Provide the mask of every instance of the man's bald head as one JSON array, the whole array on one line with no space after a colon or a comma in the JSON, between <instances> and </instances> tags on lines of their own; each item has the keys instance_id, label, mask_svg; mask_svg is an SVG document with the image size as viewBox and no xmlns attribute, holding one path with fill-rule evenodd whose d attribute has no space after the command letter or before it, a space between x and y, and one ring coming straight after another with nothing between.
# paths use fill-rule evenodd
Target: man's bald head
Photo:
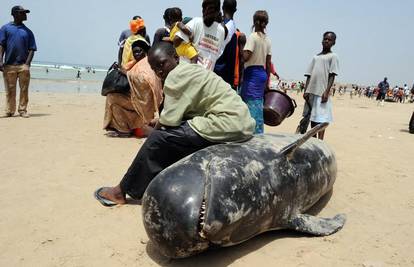
<instances>
[{"instance_id":1,"label":"man's bald head","mask_svg":"<svg viewBox=\"0 0 414 267\"><path fill-rule=\"evenodd\" d=\"M172 44L168 42L160 42L155 45L149 50L149 57L151 57L151 55L159 54L160 53L164 53L169 56L174 57L175 54L176 56L176 51Z\"/></svg>"},{"instance_id":2,"label":"man's bald head","mask_svg":"<svg viewBox=\"0 0 414 267\"><path fill-rule=\"evenodd\" d=\"M171 43L167 42L159 42L150 49L148 53L148 61L155 73L159 77L163 80L165 80L169 73L178 65L179 61L179 57L177 54L175 49Z\"/></svg>"}]
</instances>

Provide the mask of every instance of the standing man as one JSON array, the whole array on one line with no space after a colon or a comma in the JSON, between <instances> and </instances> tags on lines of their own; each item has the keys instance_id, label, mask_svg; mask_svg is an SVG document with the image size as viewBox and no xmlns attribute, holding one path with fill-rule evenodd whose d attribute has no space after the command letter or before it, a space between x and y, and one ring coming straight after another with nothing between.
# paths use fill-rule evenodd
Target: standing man
<instances>
[{"instance_id":1,"label":"standing man","mask_svg":"<svg viewBox=\"0 0 414 267\"><path fill-rule=\"evenodd\" d=\"M219 23L217 21L220 15L220 0L203 0L202 5L202 18L198 17L194 18L189 22L186 25L191 31L194 34L193 43L198 52L198 64L209 70L214 70L216 62L224 48L226 35L225 37L225 28ZM180 31L176 35L183 40L187 39L184 33Z\"/></svg>"},{"instance_id":2,"label":"standing man","mask_svg":"<svg viewBox=\"0 0 414 267\"><path fill-rule=\"evenodd\" d=\"M228 31L227 36L225 40L226 45L222 54L218 59L215 66L214 71L216 74L223 78L224 81L231 85L233 89L236 89L236 83L239 84L235 76L237 71L239 67L239 50L238 43L239 35L236 31L236 26L234 20L234 15L237 10L237 0L224 0L222 5L223 17L223 22Z\"/></svg>"},{"instance_id":3,"label":"standing man","mask_svg":"<svg viewBox=\"0 0 414 267\"><path fill-rule=\"evenodd\" d=\"M27 20L27 15L30 11L20 6L14 6L11 11L11 15L14 17L14 21L7 24L0 28L0 70L3 74L6 94L6 103L5 116L10 117L14 115L16 108L16 92L17 80L19 80L20 92L20 97L18 111L21 117L28 118L29 114L27 113L28 95L28 91L30 79L30 67L34 54L37 49L34 36L31 30L22 23Z\"/></svg>"},{"instance_id":4,"label":"standing man","mask_svg":"<svg viewBox=\"0 0 414 267\"><path fill-rule=\"evenodd\" d=\"M381 104L382 107L384 104L385 97L389 89L389 83L387 81L387 77L385 77L383 81L378 84L379 91L376 100L379 101L378 104Z\"/></svg>"},{"instance_id":5,"label":"standing man","mask_svg":"<svg viewBox=\"0 0 414 267\"><path fill-rule=\"evenodd\" d=\"M171 17L171 13L173 12L174 8L167 8L164 12L163 18L164 20L164 27L157 29L154 35L153 44L154 45L158 43L159 42L163 41L163 38L169 38L170 34L170 29L172 28Z\"/></svg>"},{"instance_id":6,"label":"standing man","mask_svg":"<svg viewBox=\"0 0 414 267\"><path fill-rule=\"evenodd\" d=\"M404 92L403 101L404 103L407 99L408 100L410 94L410 90L407 84L404 84Z\"/></svg>"}]
</instances>

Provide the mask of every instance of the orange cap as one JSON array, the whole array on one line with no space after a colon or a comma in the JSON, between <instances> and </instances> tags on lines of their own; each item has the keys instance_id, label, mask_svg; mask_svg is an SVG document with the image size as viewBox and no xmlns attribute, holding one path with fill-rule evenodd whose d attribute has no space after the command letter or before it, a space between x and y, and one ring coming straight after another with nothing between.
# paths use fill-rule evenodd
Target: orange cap
<instances>
[{"instance_id":1,"label":"orange cap","mask_svg":"<svg viewBox=\"0 0 414 267\"><path fill-rule=\"evenodd\" d=\"M144 28L145 28L145 24L143 19L137 18L139 19L133 20L131 20L130 23L130 28L131 32L135 34L136 33L140 30Z\"/></svg>"}]
</instances>

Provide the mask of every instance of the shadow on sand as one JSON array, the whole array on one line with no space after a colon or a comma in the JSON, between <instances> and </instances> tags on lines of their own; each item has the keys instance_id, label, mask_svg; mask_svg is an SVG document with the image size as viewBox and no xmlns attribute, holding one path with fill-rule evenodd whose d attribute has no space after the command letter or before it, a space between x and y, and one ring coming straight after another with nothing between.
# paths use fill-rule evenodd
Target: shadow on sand
<instances>
[{"instance_id":1,"label":"shadow on sand","mask_svg":"<svg viewBox=\"0 0 414 267\"><path fill-rule=\"evenodd\" d=\"M29 113L29 118L33 118L40 117L49 116L52 114L44 114L38 113L40 114L34 113ZM11 116L10 117L5 115L1 115L0 118L4 119L19 118L20 116L19 114L15 114Z\"/></svg>"},{"instance_id":2,"label":"shadow on sand","mask_svg":"<svg viewBox=\"0 0 414 267\"><path fill-rule=\"evenodd\" d=\"M224 267L229 265L241 258L261 248L274 241L289 238L293 238L314 237L310 235L289 230L280 230L276 231L271 231L263 233L245 242L235 246L207 250L207 251L189 258L183 259L169 259L160 254L154 244L150 240L146 247L147 253L153 261L162 266L183 267L188 266L207 267L211 266L220 267ZM326 194L312 207L306 212L307 214L316 215L327 205L334 191L332 190Z\"/></svg>"},{"instance_id":3,"label":"shadow on sand","mask_svg":"<svg viewBox=\"0 0 414 267\"><path fill-rule=\"evenodd\" d=\"M37 113L30 113L30 117L36 118L37 117L42 117L49 116L52 114Z\"/></svg>"}]
</instances>

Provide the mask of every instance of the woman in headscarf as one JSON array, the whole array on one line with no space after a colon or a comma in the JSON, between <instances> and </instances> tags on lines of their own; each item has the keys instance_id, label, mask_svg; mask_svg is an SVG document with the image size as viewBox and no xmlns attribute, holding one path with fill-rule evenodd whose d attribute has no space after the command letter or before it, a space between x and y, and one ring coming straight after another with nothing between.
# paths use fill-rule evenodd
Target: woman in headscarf
<instances>
[{"instance_id":1,"label":"woman in headscarf","mask_svg":"<svg viewBox=\"0 0 414 267\"><path fill-rule=\"evenodd\" d=\"M128 70L131 69L134 64L130 62L134 60L134 59L132 51L132 44L139 39L147 37L146 36L146 28L144 20L140 17L137 17L137 18L130 21L130 30L132 34L132 35L128 37L125 41L123 50L122 55L122 60L121 65L124 69ZM147 42L149 43L148 39Z\"/></svg>"},{"instance_id":2,"label":"woman in headscarf","mask_svg":"<svg viewBox=\"0 0 414 267\"><path fill-rule=\"evenodd\" d=\"M127 74L131 90L129 94L112 93L107 95L104 122L104 129L108 131L107 135L111 137L129 137L135 135L138 137L144 137L150 134L152 127L150 125L151 121L158 117L159 111L159 107L162 101L162 87L160 79L155 75L148 62L147 57L147 53L150 47L147 41L143 37L139 38L131 45L134 59L130 61L132 66L129 70L121 67L121 71Z\"/></svg>"}]
</instances>

